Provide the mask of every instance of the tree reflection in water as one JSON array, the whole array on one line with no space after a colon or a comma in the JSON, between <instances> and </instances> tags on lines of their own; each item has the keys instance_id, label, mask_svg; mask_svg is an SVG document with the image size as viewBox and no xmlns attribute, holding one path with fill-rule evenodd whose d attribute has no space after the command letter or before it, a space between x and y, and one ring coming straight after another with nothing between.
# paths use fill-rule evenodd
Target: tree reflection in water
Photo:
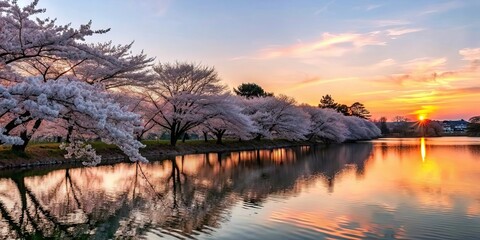
<instances>
[{"instance_id":1,"label":"tree reflection in water","mask_svg":"<svg viewBox=\"0 0 480 240\"><path fill-rule=\"evenodd\" d=\"M272 194L288 197L296 195L304 188L321 178L330 193L334 191L335 181L346 169L355 168L357 177L361 179L365 172L365 163L372 151L372 145L368 143L333 146L328 148L316 147L304 147L283 149L189 155L145 164L127 163L91 168L84 167L56 170L27 170L4 173L0 181L0 212L2 216L0 223L0 234L6 238L32 238L39 237L74 238L90 238L105 239L118 237L141 236L147 233L162 236L182 237L215 231L223 223L229 220L229 212L232 206L240 201L244 202L245 207L262 207L262 203Z\"/></svg>"}]
</instances>

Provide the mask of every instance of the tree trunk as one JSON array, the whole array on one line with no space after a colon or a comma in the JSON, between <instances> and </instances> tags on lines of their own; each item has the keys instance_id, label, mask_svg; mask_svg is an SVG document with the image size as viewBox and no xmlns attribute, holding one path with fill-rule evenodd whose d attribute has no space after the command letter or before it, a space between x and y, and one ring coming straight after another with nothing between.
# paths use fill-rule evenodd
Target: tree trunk
<instances>
[{"instance_id":1,"label":"tree trunk","mask_svg":"<svg viewBox=\"0 0 480 240\"><path fill-rule=\"evenodd\" d=\"M182 137L182 141L184 144L186 140L188 135L186 134L188 133L184 133Z\"/></svg>"},{"instance_id":2,"label":"tree trunk","mask_svg":"<svg viewBox=\"0 0 480 240\"><path fill-rule=\"evenodd\" d=\"M32 120L29 115L31 114L28 112L23 114L18 118L26 118L25 120L21 121L18 122L16 118L11 120L10 122L6 124L4 128L4 133L2 134L9 135L10 131L11 131L17 127L18 126L22 124L27 123ZM0 141L0 145L2 143L4 143Z\"/></svg>"},{"instance_id":3,"label":"tree trunk","mask_svg":"<svg viewBox=\"0 0 480 240\"><path fill-rule=\"evenodd\" d=\"M19 116L19 118L26 118L25 120L18 122L17 123L17 119L13 119L8 123L4 126L5 131L4 133L8 135L10 131L17 127L18 126L24 123L26 123L32 120L29 112L27 112Z\"/></svg>"},{"instance_id":4,"label":"tree trunk","mask_svg":"<svg viewBox=\"0 0 480 240\"><path fill-rule=\"evenodd\" d=\"M222 144L222 139L224 132L222 131L220 132L219 132L215 134L217 139L216 142L216 144Z\"/></svg>"},{"instance_id":5,"label":"tree trunk","mask_svg":"<svg viewBox=\"0 0 480 240\"><path fill-rule=\"evenodd\" d=\"M207 142L208 142L208 132L203 132L204 137L204 141Z\"/></svg>"},{"instance_id":6,"label":"tree trunk","mask_svg":"<svg viewBox=\"0 0 480 240\"><path fill-rule=\"evenodd\" d=\"M19 145L13 145L12 148L13 151L20 152L24 153L27 146L33 135L40 126L42 122L42 120L41 119L37 119L35 122L30 134L29 135L27 130L22 131L20 135L21 139L23 140L23 144Z\"/></svg>"},{"instance_id":7,"label":"tree trunk","mask_svg":"<svg viewBox=\"0 0 480 240\"><path fill-rule=\"evenodd\" d=\"M178 136L172 131L170 133L170 145L172 146L176 146L177 140L178 140Z\"/></svg>"},{"instance_id":8,"label":"tree trunk","mask_svg":"<svg viewBox=\"0 0 480 240\"><path fill-rule=\"evenodd\" d=\"M20 145L13 145L11 149L12 149L12 151L24 153L25 151L25 149L29 141L29 139L28 135L27 130L25 130L21 132L19 137L23 140L24 143Z\"/></svg>"}]
</instances>

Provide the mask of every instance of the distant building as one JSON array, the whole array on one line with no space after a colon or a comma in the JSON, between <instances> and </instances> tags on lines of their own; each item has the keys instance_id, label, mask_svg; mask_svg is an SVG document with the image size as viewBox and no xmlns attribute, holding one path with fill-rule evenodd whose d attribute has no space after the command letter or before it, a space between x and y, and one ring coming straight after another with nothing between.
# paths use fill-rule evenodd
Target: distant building
<instances>
[{"instance_id":1,"label":"distant building","mask_svg":"<svg viewBox=\"0 0 480 240\"><path fill-rule=\"evenodd\" d=\"M462 119L461 120L453 121L443 121L442 123L444 131L444 133L451 134L455 134L459 133L463 134L466 133L467 127L469 122Z\"/></svg>"}]
</instances>

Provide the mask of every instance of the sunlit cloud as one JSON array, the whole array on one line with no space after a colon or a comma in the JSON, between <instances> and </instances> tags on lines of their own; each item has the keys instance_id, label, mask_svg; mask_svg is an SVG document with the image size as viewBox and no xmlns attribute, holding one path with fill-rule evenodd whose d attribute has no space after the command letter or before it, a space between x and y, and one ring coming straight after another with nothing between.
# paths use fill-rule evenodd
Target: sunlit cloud
<instances>
[{"instance_id":1,"label":"sunlit cloud","mask_svg":"<svg viewBox=\"0 0 480 240\"><path fill-rule=\"evenodd\" d=\"M440 83L444 80L451 76L454 73L444 70L447 62L447 58L443 57L441 58L416 58L399 65L403 69L404 73L391 75L389 78L400 84L413 84L416 82L421 82Z\"/></svg>"},{"instance_id":2,"label":"sunlit cloud","mask_svg":"<svg viewBox=\"0 0 480 240\"><path fill-rule=\"evenodd\" d=\"M333 57L342 57L349 53L361 50L362 49L367 46L386 46L388 40L401 35L422 31L425 29L419 28L394 28L380 31L372 31L365 33L343 33L335 34L327 32L322 34L322 36L317 41L303 42L299 39L297 43L290 45L279 46L279 45L267 47L259 50L256 55L252 57L246 56L234 57L229 60L254 59L271 59L284 57L291 58ZM407 23L400 21L390 21L384 20L383 24L387 26L391 24L396 25L403 25ZM392 65L393 58L381 64ZM382 65L377 66L381 67Z\"/></svg>"},{"instance_id":3,"label":"sunlit cloud","mask_svg":"<svg viewBox=\"0 0 480 240\"><path fill-rule=\"evenodd\" d=\"M376 69L378 68L382 68L392 66L396 64L396 61L394 59L388 58L390 59L386 59L379 62L373 65L372 68Z\"/></svg>"},{"instance_id":4,"label":"sunlit cloud","mask_svg":"<svg viewBox=\"0 0 480 240\"><path fill-rule=\"evenodd\" d=\"M472 61L480 60L480 48L466 48L459 50L459 54L463 56L463 60Z\"/></svg>"},{"instance_id":5,"label":"sunlit cloud","mask_svg":"<svg viewBox=\"0 0 480 240\"><path fill-rule=\"evenodd\" d=\"M419 72L428 72L437 71L441 69L446 65L447 60L448 59L444 57L440 58L431 58L426 57L422 58L416 58L409 61L402 65L403 68L408 71Z\"/></svg>"},{"instance_id":6,"label":"sunlit cloud","mask_svg":"<svg viewBox=\"0 0 480 240\"><path fill-rule=\"evenodd\" d=\"M394 92L394 90L380 90L378 91L371 91L367 92L355 93L354 95L358 96L375 95L381 94L390 93Z\"/></svg>"},{"instance_id":7,"label":"sunlit cloud","mask_svg":"<svg viewBox=\"0 0 480 240\"><path fill-rule=\"evenodd\" d=\"M421 106L421 108L420 109L413 112L412 113L412 114L417 115L428 116L436 111L439 108L436 106L429 105L425 106Z\"/></svg>"},{"instance_id":8,"label":"sunlit cloud","mask_svg":"<svg viewBox=\"0 0 480 240\"><path fill-rule=\"evenodd\" d=\"M378 32L371 32L366 34L354 33L346 33L338 34L324 33L320 39L316 41L303 43L299 43L289 46L271 47L260 50L258 57L260 59L269 59L281 57L304 57L313 56L336 57L342 56L348 52L360 49L365 46L382 46L386 44L384 41L379 38Z\"/></svg>"},{"instance_id":9,"label":"sunlit cloud","mask_svg":"<svg viewBox=\"0 0 480 240\"><path fill-rule=\"evenodd\" d=\"M476 96L480 96L480 84L477 79L480 79L480 71L471 68L467 65L453 69L449 69L447 65L448 61L446 57L434 58L430 57L416 58L405 62L395 63L404 73L392 74L383 79L372 80L382 86L379 88L395 89L395 94L378 90L371 91L372 97L377 98L383 94L386 99L387 104L373 102L374 107L383 108L388 107L396 109L412 115L419 115L436 116L441 112L443 113L459 111L459 109L467 109L471 106L463 103L479 104L480 100L476 100ZM480 58L480 48L466 48L459 50L459 55L463 56L464 61L475 62ZM389 63L388 59L376 64L380 65ZM363 96L368 97L370 94L357 94L357 96ZM383 111L388 112L385 108Z\"/></svg>"},{"instance_id":10,"label":"sunlit cloud","mask_svg":"<svg viewBox=\"0 0 480 240\"><path fill-rule=\"evenodd\" d=\"M309 77L302 81L296 83L288 88L288 91L292 91L303 88L313 86L330 83L347 81L351 81L358 80L358 78L356 77L335 78L329 78L313 77Z\"/></svg>"}]
</instances>

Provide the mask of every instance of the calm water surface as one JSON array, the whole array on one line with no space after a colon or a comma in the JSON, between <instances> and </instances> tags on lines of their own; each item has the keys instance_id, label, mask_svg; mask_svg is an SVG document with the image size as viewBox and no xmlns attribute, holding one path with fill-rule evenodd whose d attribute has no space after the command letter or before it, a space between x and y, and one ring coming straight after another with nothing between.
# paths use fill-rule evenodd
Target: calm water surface
<instances>
[{"instance_id":1,"label":"calm water surface","mask_svg":"<svg viewBox=\"0 0 480 240\"><path fill-rule=\"evenodd\" d=\"M190 155L144 164L120 164L90 168L20 170L0 173L0 235L3 239L39 237L102 239L116 238L171 239L436 239L480 239L480 138L445 138L419 139L383 139L370 142L327 147L312 147L213 154Z\"/></svg>"}]
</instances>

